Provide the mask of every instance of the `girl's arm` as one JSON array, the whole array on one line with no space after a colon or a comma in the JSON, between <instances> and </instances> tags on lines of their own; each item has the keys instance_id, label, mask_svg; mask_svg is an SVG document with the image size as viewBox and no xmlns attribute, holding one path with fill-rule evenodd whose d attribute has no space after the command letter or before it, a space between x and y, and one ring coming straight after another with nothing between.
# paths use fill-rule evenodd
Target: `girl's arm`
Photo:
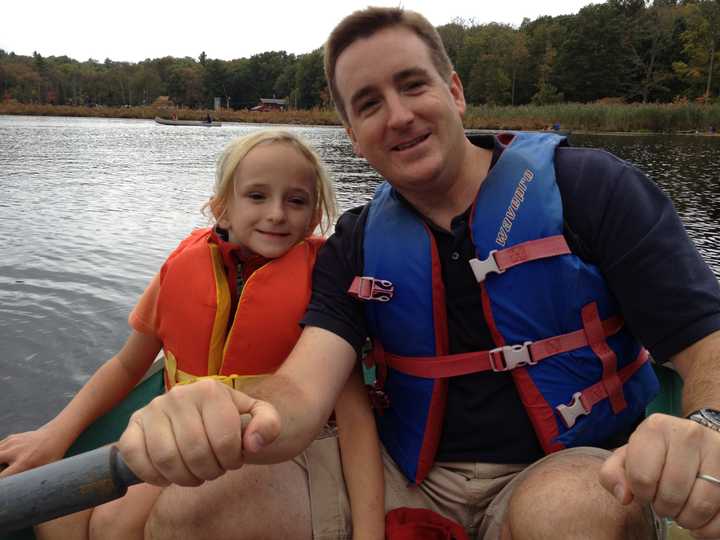
<instances>
[{"instance_id":1,"label":"girl's arm","mask_svg":"<svg viewBox=\"0 0 720 540\"><path fill-rule=\"evenodd\" d=\"M126 396L143 376L161 349L161 342L155 336L138 332L133 330L120 352L100 367L65 408L53 419L37 430L13 435L0 441L0 464L8 464L8 467L0 472L0 477L16 473L60 459L80 433L96 419L109 410Z\"/></svg>"},{"instance_id":2,"label":"girl's arm","mask_svg":"<svg viewBox=\"0 0 720 540\"><path fill-rule=\"evenodd\" d=\"M351 506L354 540L366 539L383 540L385 536L384 485L384 473L379 440L369 398L358 367L351 375L338 400L335 410L343 470Z\"/></svg>"}]
</instances>

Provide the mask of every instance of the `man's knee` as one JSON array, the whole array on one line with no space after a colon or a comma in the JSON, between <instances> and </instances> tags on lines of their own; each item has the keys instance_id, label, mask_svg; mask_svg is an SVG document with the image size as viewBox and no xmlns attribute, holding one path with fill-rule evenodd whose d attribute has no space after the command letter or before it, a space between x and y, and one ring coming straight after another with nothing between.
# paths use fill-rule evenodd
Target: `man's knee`
<instances>
[{"instance_id":1,"label":"man's knee","mask_svg":"<svg viewBox=\"0 0 720 540\"><path fill-rule=\"evenodd\" d=\"M165 489L155 505L145 530L145 537L149 540L212 538L219 540L226 538L240 539L285 538L308 538L312 535L306 478L303 471L290 462L271 466L246 466L196 488L184 488L175 486Z\"/></svg>"},{"instance_id":2,"label":"man's knee","mask_svg":"<svg viewBox=\"0 0 720 540\"><path fill-rule=\"evenodd\" d=\"M201 538L203 529L208 530L215 518L215 513L211 510L218 501L211 500L203 496L207 490L175 486L170 486L163 491L152 509L145 526L144 535L146 540L160 540Z\"/></svg>"},{"instance_id":3,"label":"man's knee","mask_svg":"<svg viewBox=\"0 0 720 540\"><path fill-rule=\"evenodd\" d=\"M579 454L571 455L560 454L537 466L515 490L510 500L505 518L507 528L514 540L553 538L644 539L655 538L654 528L648 512L636 503L623 507L599 484L598 473L603 461L599 457Z\"/></svg>"}]
</instances>

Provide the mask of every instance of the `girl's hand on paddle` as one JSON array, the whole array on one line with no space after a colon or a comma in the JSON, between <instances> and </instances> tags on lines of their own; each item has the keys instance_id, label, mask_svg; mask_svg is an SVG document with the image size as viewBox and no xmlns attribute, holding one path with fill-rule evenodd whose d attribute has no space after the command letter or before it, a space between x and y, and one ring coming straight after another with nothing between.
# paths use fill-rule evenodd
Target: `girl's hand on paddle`
<instances>
[{"instance_id":1,"label":"girl's hand on paddle","mask_svg":"<svg viewBox=\"0 0 720 540\"><path fill-rule=\"evenodd\" d=\"M197 486L205 481L215 479L226 471L240 468L244 462L244 452L257 452L276 439L280 431L280 417L273 405L254 399L213 380L203 380L189 385L179 385L133 414L126 430L118 443L123 458L136 475L146 482L163 486L172 483L184 486ZM246 419L251 418L243 431L243 415Z\"/></svg>"},{"instance_id":2,"label":"girl's hand on paddle","mask_svg":"<svg viewBox=\"0 0 720 540\"><path fill-rule=\"evenodd\" d=\"M0 478L14 474L56 461L62 458L68 447L58 443L58 437L53 436L50 429L45 426L37 430L10 435L0 441Z\"/></svg>"}]
</instances>

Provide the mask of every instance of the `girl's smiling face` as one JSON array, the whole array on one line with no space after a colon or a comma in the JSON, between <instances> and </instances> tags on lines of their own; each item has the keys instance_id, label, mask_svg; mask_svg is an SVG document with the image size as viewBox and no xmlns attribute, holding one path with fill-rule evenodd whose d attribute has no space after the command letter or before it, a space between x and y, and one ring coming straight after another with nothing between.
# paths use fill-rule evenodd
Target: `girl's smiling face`
<instances>
[{"instance_id":1,"label":"girl's smiling face","mask_svg":"<svg viewBox=\"0 0 720 540\"><path fill-rule=\"evenodd\" d=\"M253 252L268 258L277 258L289 251L293 246L312 233L318 223L319 217L316 211L316 174L312 164L293 145L283 142L270 142L260 144L249 151L239 164L233 176L234 194L218 224L228 231L230 241L241 245Z\"/></svg>"}]
</instances>

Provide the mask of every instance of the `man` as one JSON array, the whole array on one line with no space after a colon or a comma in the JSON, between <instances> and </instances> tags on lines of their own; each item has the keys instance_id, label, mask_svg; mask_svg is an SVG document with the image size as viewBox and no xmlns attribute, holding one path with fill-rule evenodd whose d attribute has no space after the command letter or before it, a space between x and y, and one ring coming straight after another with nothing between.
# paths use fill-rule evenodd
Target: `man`
<instances>
[{"instance_id":1,"label":"man","mask_svg":"<svg viewBox=\"0 0 720 540\"><path fill-rule=\"evenodd\" d=\"M554 135L466 139L462 125L465 103L462 86L433 27L420 15L398 9L370 8L342 20L326 44L326 74L336 104L354 148L389 182L368 206L344 214L318 260L314 276L314 290L301 339L282 368L248 396L208 382L177 388L136 415L120 441L121 453L142 479L159 484L199 485L245 463L264 464L288 460L306 448L323 425L367 335L373 336L377 372L391 403L377 415L385 450L386 507L427 507L459 522L474 536L488 538L655 538L650 503L658 516L669 516L701 537L720 536L720 436L711 412L706 424L657 414L642 421L642 410L656 388L645 355L632 336L639 338L659 361L672 361L684 380L684 410L719 408L720 296L717 282L688 240L668 200L635 169L604 152L564 147ZM352 530L336 450L319 440L299 460L270 467L248 467L202 486L195 494L168 489L150 525L150 531L211 537L244 536L346 538ZM616 447L630 434L629 441L613 453L597 448L561 448L582 445ZM241 435L242 412L253 416Z\"/></svg>"}]
</instances>

